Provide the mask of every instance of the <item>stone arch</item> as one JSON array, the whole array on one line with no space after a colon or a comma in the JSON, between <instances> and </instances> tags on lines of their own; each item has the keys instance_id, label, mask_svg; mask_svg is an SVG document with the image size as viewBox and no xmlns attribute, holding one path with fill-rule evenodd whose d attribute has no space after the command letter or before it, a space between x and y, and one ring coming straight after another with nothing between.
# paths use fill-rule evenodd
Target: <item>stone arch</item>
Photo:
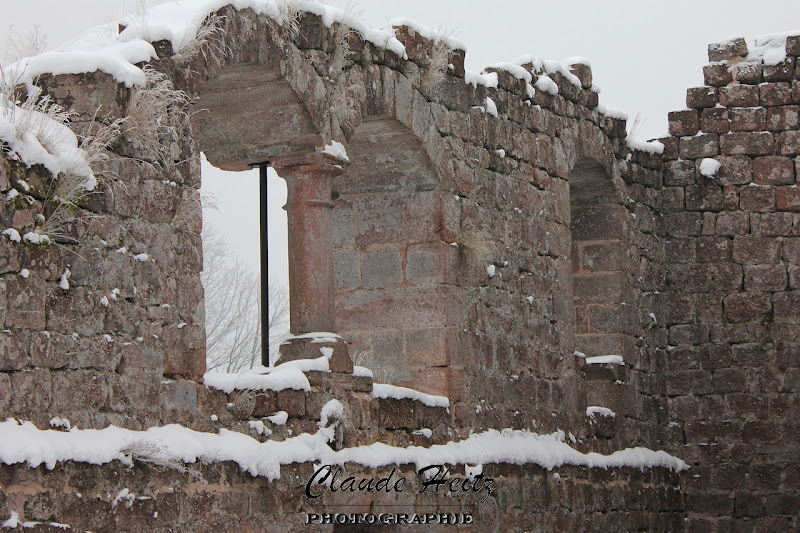
<instances>
[{"instance_id":1,"label":"stone arch","mask_svg":"<svg viewBox=\"0 0 800 533\"><path fill-rule=\"evenodd\" d=\"M446 309L453 287L458 251L445 240L443 197L453 195L442 190L438 174L421 141L411 129L391 115L368 116L354 132L347 147L351 164L345 173L334 180L336 281L337 293L337 323L344 337L353 344L352 349L371 353L370 366L390 370L393 383L415 386L427 391L444 392L449 363L444 346L454 323Z\"/></svg>"},{"instance_id":2,"label":"stone arch","mask_svg":"<svg viewBox=\"0 0 800 533\"><path fill-rule=\"evenodd\" d=\"M314 32L302 25L318 25L319 18L302 15L301 33L293 42L281 36L279 29L247 10L240 12L227 8L220 12L225 14L226 34L232 36L220 65L206 63L191 66L201 80L183 82L196 97L191 123L197 151L203 151L213 165L230 170L243 170L256 163L279 160L286 161L319 151L332 138L346 145L350 167L332 180L331 198L317 198L333 202L333 249L322 253L333 253L336 289L337 329L354 349L371 351L381 355L373 364L398 369L394 381L412 385L423 375L431 385L427 390L440 391L441 373L430 369L447 367L444 347L450 316L441 310L452 297L448 292L456 249L448 244L445 218L447 206L438 168L447 164L447 157L437 153L441 140L432 125L432 113L413 80L382 65L351 63L332 80L321 75L331 67L320 63L327 46L324 36L319 43L306 42ZM323 34L336 30L313 27ZM293 320L296 300L292 296ZM316 45L317 51L302 47ZM325 246L310 241L308 246Z\"/></svg>"}]
</instances>

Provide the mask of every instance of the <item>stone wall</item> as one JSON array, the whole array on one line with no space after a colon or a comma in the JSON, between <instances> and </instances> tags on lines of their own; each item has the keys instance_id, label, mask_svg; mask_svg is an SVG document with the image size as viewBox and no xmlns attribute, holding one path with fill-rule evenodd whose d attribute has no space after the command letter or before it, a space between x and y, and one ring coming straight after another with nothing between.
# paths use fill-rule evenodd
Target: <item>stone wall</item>
<instances>
[{"instance_id":1,"label":"stone wall","mask_svg":"<svg viewBox=\"0 0 800 533\"><path fill-rule=\"evenodd\" d=\"M403 58L311 13L302 13L297 34L262 15L227 7L220 11L220 41L187 64L167 41L153 43L159 57L149 63L193 101L174 134L161 137L164 157L157 159L128 130L109 148L102 187L63 217L46 198L55 180L46 170L0 158L0 227L49 232L53 244L0 241L0 416L32 420L42 429L57 415L84 429L114 425L136 429L177 422L204 432L226 427L263 439L250 425L278 409L288 411L287 431L311 431L323 402L337 397L350 413L346 443L426 444L412 430L430 426L437 444L486 428L564 429L574 434L576 449L605 453L629 446L668 449L695 465L677 492L678 478L657 469L650 473L573 471L565 484L532 467L502 470L512 490L497 496L497 507L535 506L541 493L550 498L542 516L513 515L516 523L538 528L681 529L684 509L689 530L792 529L800 506L797 426L800 281L800 248L798 36L787 39L787 59L776 66L750 57L743 39L710 46L705 87L688 89L687 110L671 113L663 154L651 144L629 144L625 120L599 106L589 67L533 61L515 68L488 68L482 76L465 72L463 50L446 50L449 67L439 74L432 65L440 46L405 25L395 30L409 57ZM333 261L330 307L352 355L365 354L367 365L384 369L394 382L451 398L451 411L427 410L409 401L374 400L353 381L318 381L311 392L221 394L202 385L205 355L202 265L199 153L221 168L235 170L270 161L289 183L330 140L346 145L350 166L330 175L330 197L313 198L314 208L332 209L331 242L310 243L315 258ZM113 493L104 477L117 467L64 466L52 474L5 466L3 486L9 506L30 506L30 519L45 521L85 514L87 507L65 505L49 487L87 477L88 492ZM130 114L131 91L105 73L39 77L44 93L76 111L71 127L85 133L100 103L108 121ZM216 505L202 520L258 528L271 521L252 500L298 505L286 484L246 480L224 466L201 468L204 479L223 471L230 484L210 483L249 510L236 518ZM173 519L181 524L191 506L205 505L184 476L142 465L127 473L138 494L150 494L157 478L179 491ZM10 489L36 478L44 488L29 499ZM621 355L625 364L587 364L586 356ZM587 417L588 406L609 407L616 417ZM93 517L100 520L112 497L102 496ZM152 515L155 503L134 503L131 509ZM88 517L85 527L120 527Z\"/></svg>"},{"instance_id":2,"label":"stone wall","mask_svg":"<svg viewBox=\"0 0 800 533\"><path fill-rule=\"evenodd\" d=\"M695 465L686 480L688 510L693 530L757 530L786 531L798 528L797 517L800 506L800 481L797 457L800 435L796 414L800 394L800 325L800 279L798 275L800 223L798 196L800 69L796 68L800 37L788 38L786 60L774 66L747 59L748 49L744 39L709 46L709 65L704 68L705 86L687 90L687 110L669 113L670 138L666 139L664 183L665 252L669 356L664 391L669 398L670 424L678 428L671 448ZM722 165L711 178L700 173L703 158L712 158Z\"/></svg>"}]
</instances>

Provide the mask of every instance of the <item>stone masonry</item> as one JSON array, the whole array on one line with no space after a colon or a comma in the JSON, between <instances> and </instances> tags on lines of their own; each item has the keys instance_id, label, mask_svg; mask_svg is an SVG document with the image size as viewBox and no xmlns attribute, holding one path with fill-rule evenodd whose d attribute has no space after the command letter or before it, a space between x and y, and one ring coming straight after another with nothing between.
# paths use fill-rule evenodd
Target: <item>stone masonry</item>
<instances>
[{"instance_id":1,"label":"stone masonry","mask_svg":"<svg viewBox=\"0 0 800 533\"><path fill-rule=\"evenodd\" d=\"M386 442L397 446L442 444L490 427L571 432L576 449L604 453L635 446L666 450L691 464L689 472L565 469L563 482L537 466L492 465L505 488L476 513L494 530L715 531L790 531L800 529L800 403L800 63L800 35L786 39L786 60L774 66L750 57L744 39L711 45L704 86L687 90L687 109L671 113L663 151L627 142L626 122L600 107L589 66L530 62L515 70L488 68L481 77L464 71L464 50L448 48L444 71L437 70L441 46L407 25L395 28L406 59L310 12L300 12L296 34L263 15L229 6L217 12L221 42L184 65L168 40L152 43L159 56L148 63L193 101L175 137L162 139L170 158L157 162L125 133L110 147L104 169L111 176L53 232L51 246L0 240L0 416L29 420L44 429L56 415L81 428L126 427L134 430L177 422L203 432L227 428L264 439L250 424L282 409L290 416L285 428L271 427L275 440L314 429L324 402L336 397L347 409L344 446ZM289 184L290 245L297 263L292 272L292 333L331 329L345 340L336 355L369 352L372 366L392 369L393 383L450 398L448 411L411 400L371 399L372 380L343 373L310 376L312 391L219 392L204 385L205 355L199 152L219 168L239 170L268 161ZM308 476L309 464L293 465L279 482L255 481L228 464L198 467L192 477L163 465L95 466L68 463L49 470L0 465L0 516L13 509L31 520L68 523L97 531L126 530L128 517L149 521L147 528L267 530L308 508L289 479ZM127 117L132 91L107 73L39 76L42 92L76 113L69 126L84 132L101 103L105 121ZM0 157L1 227L30 232L53 212L45 198L54 178L45 170ZM119 507L110 500L124 486L151 499ZM320 152L332 140L344 144L349 161L325 159ZM625 364L586 364L602 355L620 355ZM610 408L616 417L586 417L589 406ZM421 497L409 506L444 505ZM431 427L431 440L414 432ZM68 271L69 291L59 284ZM710 158L721 165L708 173Z\"/></svg>"}]
</instances>

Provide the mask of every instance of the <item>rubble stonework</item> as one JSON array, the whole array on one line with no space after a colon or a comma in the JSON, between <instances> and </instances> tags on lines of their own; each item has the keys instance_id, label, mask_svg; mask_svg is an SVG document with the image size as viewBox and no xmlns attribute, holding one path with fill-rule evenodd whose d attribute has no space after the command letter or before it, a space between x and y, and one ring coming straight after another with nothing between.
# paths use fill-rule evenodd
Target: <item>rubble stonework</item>
<instances>
[{"instance_id":1,"label":"rubble stonework","mask_svg":"<svg viewBox=\"0 0 800 533\"><path fill-rule=\"evenodd\" d=\"M41 429L60 416L79 428L121 427L138 430L176 422L202 432L230 428L263 441L316 431L321 409L331 398L341 401L347 414L340 446L382 442L397 446L444 444L490 427L570 432L577 450L607 453L634 446L668 450L691 465L689 473L565 468L562 481L535 466L488 465L503 481L497 496L476 510L477 525L502 530L727 530L735 528L777 531L799 528L800 485L798 408L800 367L800 157L798 36L786 39L786 59L774 66L750 55L743 39L710 46L704 86L687 90L687 109L669 114L670 135L659 144L628 142L625 119L599 105L589 65L542 62L487 68L481 76L464 71L464 50L448 48L445 72L433 75L440 44L409 25L395 28L406 58L310 11L301 14L296 35L263 14L226 7L219 11L220 41L185 65L168 40L152 43L159 56L148 63L194 102L176 137L163 139L170 161L158 161L124 135L110 147L106 170L115 177L83 202L48 246L2 239L0 254L0 416L33 421ZM220 392L203 384L205 362L199 152L216 166L237 171L268 160L288 181L296 251L317 267L293 276L293 333L309 333L331 319L351 352L371 351L375 366L394 368L393 383L450 398L448 410L412 400L372 398L372 380L343 373L309 373L310 390ZM199 467L192 476L174 465L99 466L65 463L52 472L15 465L0 468L0 507L40 522L66 522L92 529L124 529L126 516L148 519L148 529L159 530L154 512L174 527L213 527L262 529L314 510L290 478L307 476L310 464L291 466L276 483L251 479L229 464ZM43 93L77 112L70 126L80 132L101 104L108 121L125 116L132 90L103 72L38 77ZM0 158L0 193L25 192L34 204L0 200L0 226L32 232L53 177L46 169ZM305 165L333 140L344 144L350 164L329 172ZM152 499L113 506L114 495L125 488ZM289 421L277 426L265 420L276 411L286 411ZM419 509L436 502L420 497L408 504ZM76 504L77 491L93 497ZM314 307L317 297L332 309Z\"/></svg>"}]
</instances>

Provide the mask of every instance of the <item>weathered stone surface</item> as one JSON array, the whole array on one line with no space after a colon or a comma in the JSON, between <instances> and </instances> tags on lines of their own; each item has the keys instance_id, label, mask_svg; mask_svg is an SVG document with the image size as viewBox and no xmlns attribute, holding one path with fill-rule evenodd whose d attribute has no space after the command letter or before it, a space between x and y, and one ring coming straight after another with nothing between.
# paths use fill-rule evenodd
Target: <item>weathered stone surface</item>
<instances>
[{"instance_id":1,"label":"weathered stone surface","mask_svg":"<svg viewBox=\"0 0 800 533\"><path fill-rule=\"evenodd\" d=\"M82 428L115 425L136 429L177 422L202 431L235 430L262 441L317 431L320 411L333 398L344 405L341 431L332 446L443 444L487 427L551 432L568 427L579 450L607 453L632 445L666 449L694 466L689 474L562 467L561 479L532 467L485 465L486 473L506 473L496 497L478 507L490 530L604 530L789 530L796 528L800 471L792 464L797 446L798 326L800 290L800 227L797 38L787 39L787 59L775 66L750 58L743 38L710 46L705 86L687 90L687 110L672 113L662 155L629 148L625 121L600 114L588 65L570 65L581 87L552 72L558 95L539 90L528 103L524 82L496 67L498 87L464 83L464 51L454 50L441 81L427 72L438 45L409 25L397 29L408 60L305 12L296 38L262 15L227 7L222 12L224 61L202 54L185 66L165 40L153 44L160 58L151 63L208 112L191 114L179 139L164 139L165 164L139 165L149 156L127 138L111 147L109 166L120 178L85 204L91 213L64 231L76 241L37 247L1 241L0 267L0 412L46 426L53 416L67 417ZM205 352L198 152L232 169L270 161L289 182L295 271L304 270L305 294L293 281L293 308L320 312L344 338L333 345L308 342L288 345L284 360L320 357L332 349L331 372L309 372L310 391L215 391L202 386ZM21 519L64 520L81 529L264 530L300 530L287 517L303 512L302 487L289 482L310 475L311 465L284 465L280 480L253 478L226 464L184 466L205 480L151 465L88 467L67 463L51 472L4 466L0 512L21 511ZM47 90L82 113L103 106L124 114L130 91L101 75L46 77ZM369 378L354 378L348 352L372 359L376 377L450 397L450 412L408 399L372 399ZM41 205L0 202L3 227L34 228ZM580 370L574 350L590 355L621 354L626 366ZM343 172L317 152L333 138L345 144L351 165ZM0 191L18 186L18 169L1 157ZM614 420L586 420L587 405L608 405L618 412ZM328 502L380 506L387 500L347 493ZM122 487L151 498L114 506L111 502ZM28 183L44 191L53 177L31 169ZM706 157L722 164L712 177L700 172ZM352 54L335 65L343 32ZM290 415L284 426L266 419L280 410ZM432 501L403 495L401 503L422 506ZM498 118L480 110L489 99L498 107Z\"/></svg>"}]
</instances>

